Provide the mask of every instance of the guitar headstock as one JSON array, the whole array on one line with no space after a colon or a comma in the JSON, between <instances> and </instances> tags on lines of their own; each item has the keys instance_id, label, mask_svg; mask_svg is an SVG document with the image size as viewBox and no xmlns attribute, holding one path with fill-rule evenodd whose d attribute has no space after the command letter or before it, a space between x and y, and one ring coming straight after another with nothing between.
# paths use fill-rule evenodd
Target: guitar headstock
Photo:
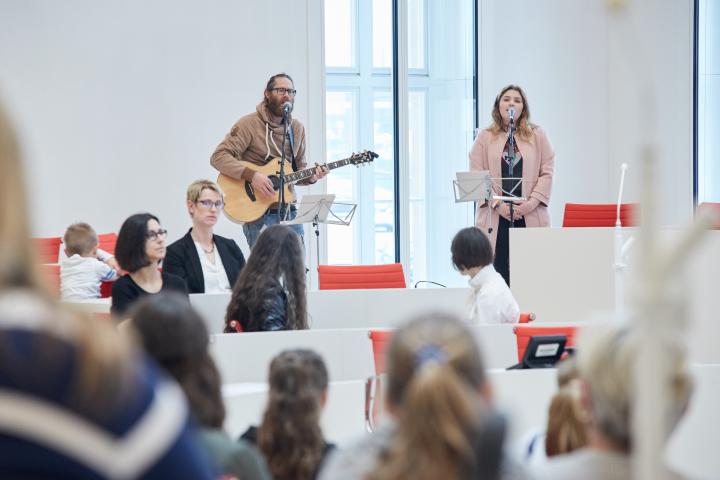
<instances>
[{"instance_id":1,"label":"guitar headstock","mask_svg":"<svg viewBox=\"0 0 720 480\"><path fill-rule=\"evenodd\" d=\"M353 153L349 158L351 164L358 166L363 164L372 162L374 159L380 156L376 153L368 150L364 150L357 153Z\"/></svg>"}]
</instances>

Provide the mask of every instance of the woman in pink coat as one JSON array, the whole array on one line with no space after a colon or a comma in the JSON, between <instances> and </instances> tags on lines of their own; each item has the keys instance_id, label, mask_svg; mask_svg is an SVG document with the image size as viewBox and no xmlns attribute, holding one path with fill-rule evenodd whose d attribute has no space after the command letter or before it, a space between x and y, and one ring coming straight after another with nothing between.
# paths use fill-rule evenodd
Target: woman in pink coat
<instances>
[{"instance_id":1,"label":"woman in pink coat","mask_svg":"<svg viewBox=\"0 0 720 480\"><path fill-rule=\"evenodd\" d=\"M509 85L501 90L495 101L492 113L492 124L480 132L475 141L469 155L471 170L488 171L493 180L494 194L499 195L524 197L525 201L515 203L513 209L513 228L535 227L549 227L550 221L547 209L551 192L555 153L544 131L538 126L530 123L530 111L525 94L519 86ZM507 203L491 201L477 206L475 226L488 234L495 249L494 266L509 285L509 246L510 208ZM514 151L510 150L510 111L514 112L512 125L514 133L513 137ZM510 177L521 178L521 182L506 179Z\"/></svg>"}]
</instances>

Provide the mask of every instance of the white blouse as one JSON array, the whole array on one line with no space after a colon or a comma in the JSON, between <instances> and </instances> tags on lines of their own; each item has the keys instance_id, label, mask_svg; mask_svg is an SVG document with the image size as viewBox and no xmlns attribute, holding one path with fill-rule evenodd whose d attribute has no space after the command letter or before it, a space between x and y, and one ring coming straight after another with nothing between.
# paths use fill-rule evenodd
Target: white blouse
<instances>
[{"instance_id":1,"label":"white blouse","mask_svg":"<svg viewBox=\"0 0 720 480\"><path fill-rule=\"evenodd\" d=\"M199 242L194 242L199 256L203 274L204 281L205 293L226 293L231 291L231 287L216 245L214 247L214 256L215 262L214 264L209 261L205 252Z\"/></svg>"},{"instance_id":2,"label":"white blouse","mask_svg":"<svg viewBox=\"0 0 720 480\"><path fill-rule=\"evenodd\" d=\"M500 274L496 272L492 263L479 271L469 282L472 292L468 301L468 317L471 323L484 323L488 324L501 323L516 323L520 314L519 307L509 288Z\"/></svg>"}]
</instances>

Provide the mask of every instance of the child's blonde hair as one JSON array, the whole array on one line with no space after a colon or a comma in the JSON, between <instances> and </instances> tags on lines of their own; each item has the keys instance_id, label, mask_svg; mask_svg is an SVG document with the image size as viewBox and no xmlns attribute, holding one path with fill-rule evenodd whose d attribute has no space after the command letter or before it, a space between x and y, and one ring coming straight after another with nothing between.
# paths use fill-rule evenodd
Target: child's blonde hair
<instances>
[{"instance_id":1,"label":"child's blonde hair","mask_svg":"<svg viewBox=\"0 0 720 480\"><path fill-rule=\"evenodd\" d=\"M91 254L93 250L98 244L98 236L94 229L88 224L80 221L69 226L64 234L63 241L68 256L76 254L83 256L87 256Z\"/></svg>"}]
</instances>

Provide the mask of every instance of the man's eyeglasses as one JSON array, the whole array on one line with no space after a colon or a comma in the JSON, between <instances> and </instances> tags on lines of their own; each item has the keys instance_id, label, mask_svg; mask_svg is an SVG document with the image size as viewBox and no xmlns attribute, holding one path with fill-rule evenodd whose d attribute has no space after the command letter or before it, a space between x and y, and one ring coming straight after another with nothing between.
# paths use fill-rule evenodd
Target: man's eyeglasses
<instances>
[{"instance_id":1,"label":"man's eyeglasses","mask_svg":"<svg viewBox=\"0 0 720 480\"><path fill-rule=\"evenodd\" d=\"M163 229L156 230L158 231L149 230L146 234L147 239L154 241L154 240L166 238L167 234L167 230Z\"/></svg>"},{"instance_id":2,"label":"man's eyeglasses","mask_svg":"<svg viewBox=\"0 0 720 480\"><path fill-rule=\"evenodd\" d=\"M220 200L214 202L210 200L206 199L202 200L199 200L195 203L209 209L213 207L221 211L224 207L224 201Z\"/></svg>"},{"instance_id":3,"label":"man's eyeglasses","mask_svg":"<svg viewBox=\"0 0 720 480\"><path fill-rule=\"evenodd\" d=\"M278 88L274 88L270 90L281 96L286 94L287 93L290 97L294 97L298 91L295 89Z\"/></svg>"}]
</instances>

